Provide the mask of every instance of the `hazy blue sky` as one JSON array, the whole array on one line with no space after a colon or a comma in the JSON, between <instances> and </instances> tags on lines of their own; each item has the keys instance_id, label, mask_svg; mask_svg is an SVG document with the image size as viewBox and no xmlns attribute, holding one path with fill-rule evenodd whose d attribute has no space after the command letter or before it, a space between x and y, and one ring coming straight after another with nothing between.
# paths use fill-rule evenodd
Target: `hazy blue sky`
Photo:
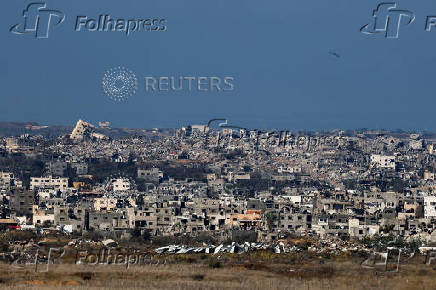
<instances>
[{"instance_id":1,"label":"hazy blue sky","mask_svg":"<svg viewBox=\"0 0 436 290\"><path fill-rule=\"evenodd\" d=\"M381 35L363 35L359 28L371 20L372 11L380 1L364 0L307 0L301 1L279 0L100 0L47 0L47 8L61 10L66 16L64 24L51 29L49 39L36 39L30 35L18 35L8 32L12 25L22 22L22 11L30 1L14 0L3 0L0 15L0 121L35 121L45 124L72 124L80 118L93 122L108 120L116 127L176 127L192 123L204 123L212 117L227 117L230 123L253 128L328 129L335 128L391 128L436 130L434 113L436 104L436 28L431 32L424 31L426 16L436 15L436 2L432 0L397 1L399 9L406 9L414 12L416 16L414 23L401 29L399 39L386 39ZM235 91L225 93L189 92L145 93L143 81L144 76L234 76ZM167 19L168 30L164 32L136 32L128 37L118 32L74 32L76 17L80 15L97 18L101 14L109 14L114 18L136 18L159 17ZM125 103L113 102L104 95L101 86L102 76L107 69L120 65L125 66L135 72L139 79L138 92ZM330 55L330 50L340 54L340 58Z\"/></svg>"}]
</instances>

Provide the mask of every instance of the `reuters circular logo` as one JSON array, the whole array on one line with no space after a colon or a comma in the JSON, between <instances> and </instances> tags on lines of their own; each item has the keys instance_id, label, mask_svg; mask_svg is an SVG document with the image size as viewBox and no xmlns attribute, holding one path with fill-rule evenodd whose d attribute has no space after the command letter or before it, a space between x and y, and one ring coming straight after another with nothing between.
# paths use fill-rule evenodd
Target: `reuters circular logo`
<instances>
[{"instance_id":1,"label":"reuters circular logo","mask_svg":"<svg viewBox=\"0 0 436 290\"><path fill-rule=\"evenodd\" d=\"M128 100L128 98L135 94L137 89L137 78L135 74L130 70L124 67L118 67L112 68L105 73L103 77L102 84L103 90L106 96L107 96L112 100L118 102L123 102Z\"/></svg>"}]
</instances>

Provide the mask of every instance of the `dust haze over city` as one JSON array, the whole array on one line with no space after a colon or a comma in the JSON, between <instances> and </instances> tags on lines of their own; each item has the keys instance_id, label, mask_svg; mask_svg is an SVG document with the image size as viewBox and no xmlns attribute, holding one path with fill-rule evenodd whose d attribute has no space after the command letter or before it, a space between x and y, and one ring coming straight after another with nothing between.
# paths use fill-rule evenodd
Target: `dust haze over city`
<instances>
[{"instance_id":1,"label":"dust haze over city","mask_svg":"<svg viewBox=\"0 0 436 290\"><path fill-rule=\"evenodd\" d=\"M5 288L68 289L302 289L433 289L436 281L436 126L434 121L435 89L433 78L436 37L436 5L431 1L304 1L202 1L198 0L128 1L5 0L0 13L0 97L0 267L0 286Z\"/></svg>"}]
</instances>

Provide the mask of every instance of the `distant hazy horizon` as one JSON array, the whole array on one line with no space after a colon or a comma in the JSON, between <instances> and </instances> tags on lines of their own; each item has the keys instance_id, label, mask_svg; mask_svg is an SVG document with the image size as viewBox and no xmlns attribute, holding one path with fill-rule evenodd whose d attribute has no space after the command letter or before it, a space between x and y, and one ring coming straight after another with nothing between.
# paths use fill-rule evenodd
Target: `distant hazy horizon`
<instances>
[{"instance_id":1,"label":"distant hazy horizon","mask_svg":"<svg viewBox=\"0 0 436 290\"><path fill-rule=\"evenodd\" d=\"M299 132L299 131L306 132L316 132L321 133L325 132L342 131L358 131L365 130L369 132L372 131L386 131L394 133L423 133L436 134L436 130L428 130L410 129L408 130L400 128L391 129L387 128L370 128L366 127L356 128L340 128L320 129L300 128L278 127L260 127L240 126L243 128L249 130L265 130ZM115 129L127 129L142 130L140 129L149 130L155 129L168 130L174 130L191 125L206 125L207 121L205 122L187 122L179 126L169 127L130 126L117 126L116 124L110 123L110 128ZM35 121L22 121L0 120L0 128L3 123L23 124L30 123L35 123L39 126L46 126L53 127L57 126L64 127L69 127L73 128L76 124L76 121L70 124L66 123L42 123ZM106 121L108 120L101 120L94 122L84 119L84 120L98 127L98 122ZM211 129L222 129L218 126L219 122L216 122L211 125Z\"/></svg>"}]
</instances>

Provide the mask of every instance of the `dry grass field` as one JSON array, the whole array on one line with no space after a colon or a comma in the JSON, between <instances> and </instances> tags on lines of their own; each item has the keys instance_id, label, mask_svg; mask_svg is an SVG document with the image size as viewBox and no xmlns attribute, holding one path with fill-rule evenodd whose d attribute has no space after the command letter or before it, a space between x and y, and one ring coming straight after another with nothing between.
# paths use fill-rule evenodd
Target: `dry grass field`
<instances>
[{"instance_id":1,"label":"dry grass field","mask_svg":"<svg viewBox=\"0 0 436 290\"><path fill-rule=\"evenodd\" d=\"M253 263L213 265L205 263L183 263L160 265L141 265L133 266L128 269L124 266L108 265L100 265L96 266L63 264L59 265L51 265L49 272L35 272L35 267L31 265L24 266L0 265L0 289L174 289L319 289L363 289L367 290L374 289L436 289L436 268L422 264L408 265L402 265L399 273L378 273L372 269L364 269L357 263L349 261L318 263L320 261L302 264L259 264ZM42 264L37 271L42 271L46 268Z\"/></svg>"}]
</instances>

